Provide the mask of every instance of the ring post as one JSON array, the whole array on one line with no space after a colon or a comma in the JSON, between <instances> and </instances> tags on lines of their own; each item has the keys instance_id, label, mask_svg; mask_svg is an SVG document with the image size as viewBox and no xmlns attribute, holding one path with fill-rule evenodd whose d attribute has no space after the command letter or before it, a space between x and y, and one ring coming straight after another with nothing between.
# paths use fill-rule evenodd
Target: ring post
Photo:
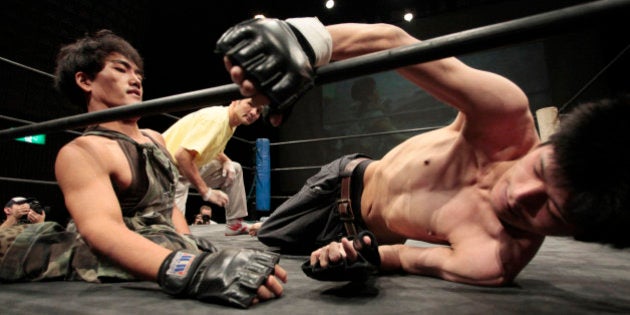
<instances>
[{"instance_id":1,"label":"ring post","mask_svg":"<svg viewBox=\"0 0 630 315\"><path fill-rule=\"evenodd\" d=\"M269 139L265 138L258 138L256 141L256 209L260 211L270 211L270 156L269 152L270 144Z\"/></svg>"}]
</instances>

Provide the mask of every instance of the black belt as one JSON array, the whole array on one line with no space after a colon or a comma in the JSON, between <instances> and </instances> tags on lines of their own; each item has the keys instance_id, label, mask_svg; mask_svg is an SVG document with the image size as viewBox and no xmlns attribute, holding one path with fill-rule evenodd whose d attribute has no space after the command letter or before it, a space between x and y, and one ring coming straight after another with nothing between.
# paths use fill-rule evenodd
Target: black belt
<instances>
[{"instance_id":1,"label":"black belt","mask_svg":"<svg viewBox=\"0 0 630 315\"><path fill-rule=\"evenodd\" d=\"M338 201L338 211L347 233L348 237L357 236L357 230L354 222L355 216L352 207L352 202L350 197L351 189L351 179L354 169L362 162L369 159L367 158L357 158L349 162L344 169L344 175L341 182L341 197Z\"/></svg>"}]
</instances>

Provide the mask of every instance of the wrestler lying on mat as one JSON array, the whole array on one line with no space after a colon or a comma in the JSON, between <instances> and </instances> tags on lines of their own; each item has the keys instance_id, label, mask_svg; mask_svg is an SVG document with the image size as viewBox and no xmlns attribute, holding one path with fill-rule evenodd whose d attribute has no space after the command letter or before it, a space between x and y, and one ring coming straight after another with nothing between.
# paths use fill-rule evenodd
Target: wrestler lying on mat
<instances>
[{"instance_id":1,"label":"wrestler lying on mat","mask_svg":"<svg viewBox=\"0 0 630 315\"><path fill-rule=\"evenodd\" d=\"M628 198L628 152L620 148L628 146L630 106L627 101L606 101L582 106L564 120L561 128L547 144L539 140L526 95L517 85L502 76L469 67L455 57L398 68L400 74L438 99L460 111L449 126L413 137L401 143L378 160L357 160L361 155L345 156L323 167L319 173L309 179L299 192L276 209L257 232L259 240L284 252L312 252L303 269L311 277L323 280L348 280L365 278L374 269L383 272L394 271L438 277L446 280L478 285L496 286L510 283L535 255L547 235L571 235L578 240L611 244L617 247L626 247L630 241ZM271 19L246 21L228 30L217 43L217 50L225 55L226 68L245 96L263 92L280 113L313 84L313 68L332 60L339 60L419 42L400 28L384 24L342 24L325 27L315 18L282 20ZM410 238L445 246L419 247L403 245ZM343 176L349 178L352 187L345 187ZM338 235L353 237L351 241Z\"/></svg>"},{"instance_id":2,"label":"wrestler lying on mat","mask_svg":"<svg viewBox=\"0 0 630 315\"><path fill-rule=\"evenodd\" d=\"M97 282L110 280L127 281L139 279L157 281L164 291L172 295L229 304L245 308L258 301L280 296L283 291L282 282L286 282L286 272L277 265L279 254L247 249L217 249L207 240L192 236L181 211L174 207L175 181L178 175L176 168L164 146L164 141L159 132L138 127L139 116L90 126L84 134L65 145L58 154L55 166L55 173L73 222L67 230L53 222L25 225L1 230L1 248L8 249L0 263L0 282L8 282L59 279ZM108 31L104 30L62 48L57 58L56 85L74 104L93 112L140 102L143 94L143 63L138 53L128 42Z\"/></svg>"}]
</instances>

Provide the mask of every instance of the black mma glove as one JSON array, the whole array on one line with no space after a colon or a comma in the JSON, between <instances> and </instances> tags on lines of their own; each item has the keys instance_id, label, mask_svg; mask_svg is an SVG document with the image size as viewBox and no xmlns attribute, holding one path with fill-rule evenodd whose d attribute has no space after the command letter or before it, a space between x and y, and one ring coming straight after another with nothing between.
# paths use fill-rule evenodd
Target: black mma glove
<instances>
[{"instance_id":1,"label":"black mma glove","mask_svg":"<svg viewBox=\"0 0 630 315\"><path fill-rule=\"evenodd\" d=\"M315 265L311 265L309 260L303 263L302 270L307 276L320 281L364 281L377 272L381 262L380 255L378 251L378 245L375 237L370 231L362 231L353 241L353 245L358 254L357 260L353 262L349 262L343 259L337 263L331 264L324 268L320 266L318 261ZM364 236L369 236L371 240L370 246L366 244L363 239Z\"/></svg>"},{"instance_id":2,"label":"black mma glove","mask_svg":"<svg viewBox=\"0 0 630 315\"><path fill-rule=\"evenodd\" d=\"M274 253L248 249L225 249L214 253L203 252L195 254L181 250L172 252L162 263L158 275L158 283L165 292L178 297L189 297L204 301L226 303L243 308L249 307L257 293L257 288L261 286L274 269L279 260L279 255Z\"/></svg>"},{"instance_id":3,"label":"black mma glove","mask_svg":"<svg viewBox=\"0 0 630 315\"><path fill-rule=\"evenodd\" d=\"M212 253L218 251L218 250L210 240L209 237L199 236L198 236L191 234L186 234L184 235L191 239L196 243L199 250Z\"/></svg>"},{"instance_id":4,"label":"black mma glove","mask_svg":"<svg viewBox=\"0 0 630 315\"><path fill-rule=\"evenodd\" d=\"M312 68L328 63L332 52L332 41L328 32L317 18L297 18L284 21L275 19L253 19L238 24L227 30L218 41L216 51L227 56L234 65L239 65L244 69L246 77L256 85L257 89L266 95L271 101L270 106L273 112L280 113L292 107L295 101L314 85L314 72Z\"/></svg>"}]
</instances>

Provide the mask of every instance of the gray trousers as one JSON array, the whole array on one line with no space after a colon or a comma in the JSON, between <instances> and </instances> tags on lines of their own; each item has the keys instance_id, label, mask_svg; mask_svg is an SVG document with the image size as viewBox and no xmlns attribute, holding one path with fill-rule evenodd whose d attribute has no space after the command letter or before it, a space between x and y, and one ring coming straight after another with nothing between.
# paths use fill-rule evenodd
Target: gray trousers
<instances>
[{"instance_id":1,"label":"gray trousers","mask_svg":"<svg viewBox=\"0 0 630 315\"><path fill-rule=\"evenodd\" d=\"M236 172L234 181L230 185L224 186L225 179L222 175L222 164L216 160L213 161L201 167L199 171L201 177L209 188L218 189L226 193L229 199L229 204L225 207L226 215L226 219L228 220L246 217L248 215L242 168L238 162L231 161ZM175 202L179 209L185 214L186 212L186 205L189 189L191 184L184 176L180 175L178 182L176 186Z\"/></svg>"},{"instance_id":2,"label":"gray trousers","mask_svg":"<svg viewBox=\"0 0 630 315\"><path fill-rule=\"evenodd\" d=\"M281 253L306 255L322 246L339 239L346 234L343 223L340 218L337 208L337 202L340 197L341 177L351 175L344 172L345 166L354 159L365 155L357 154L352 154L341 157L322 167L318 173L308 179L300 191L282 204L265 220L257 234L258 240L270 247L277 247ZM359 204L355 209L355 224L362 230L366 228L361 217Z\"/></svg>"}]
</instances>

